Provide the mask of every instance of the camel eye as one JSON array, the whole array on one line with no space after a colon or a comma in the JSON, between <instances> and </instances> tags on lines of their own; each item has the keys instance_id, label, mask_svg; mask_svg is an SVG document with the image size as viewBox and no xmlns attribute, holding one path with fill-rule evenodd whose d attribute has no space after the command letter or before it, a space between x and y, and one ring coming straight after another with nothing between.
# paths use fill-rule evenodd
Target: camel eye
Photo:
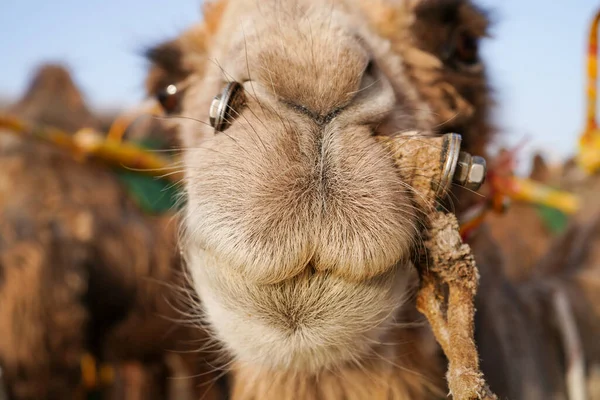
<instances>
[{"instance_id":1,"label":"camel eye","mask_svg":"<svg viewBox=\"0 0 600 400\"><path fill-rule=\"evenodd\" d=\"M172 114L178 110L181 97L181 93L175 84L170 84L162 90L157 94L157 99L161 105L164 111L168 114Z\"/></svg>"},{"instance_id":2,"label":"camel eye","mask_svg":"<svg viewBox=\"0 0 600 400\"><path fill-rule=\"evenodd\" d=\"M481 61L479 57L479 39L469 32L461 29L459 29L451 35L449 43L447 43L443 58L448 62L456 67L465 68L471 70L480 66Z\"/></svg>"},{"instance_id":3,"label":"camel eye","mask_svg":"<svg viewBox=\"0 0 600 400\"><path fill-rule=\"evenodd\" d=\"M462 31L457 34L455 41L455 53L457 58L463 63L471 65L476 63L479 61L478 54L478 40L474 37L466 32Z\"/></svg>"},{"instance_id":4,"label":"camel eye","mask_svg":"<svg viewBox=\"0 0 600 400\"><path fill-rule=\"evenodd\" d=\"M234 81L227 84L221 93L215 96L211 104L209 112L210 124L215 130L215 132L224 131L239 114L245 103L245 99L243 87L240 83Z\"/></svg>"}]
</instances>

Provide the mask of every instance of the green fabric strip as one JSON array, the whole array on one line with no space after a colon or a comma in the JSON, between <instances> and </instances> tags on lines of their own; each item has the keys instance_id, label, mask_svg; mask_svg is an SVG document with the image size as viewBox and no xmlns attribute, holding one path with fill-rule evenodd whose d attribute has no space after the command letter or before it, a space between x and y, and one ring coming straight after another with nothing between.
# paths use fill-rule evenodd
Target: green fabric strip
<instances>
[{"instance_id":1,"label":"green fabric strip","mask_svg":"<svg viewBox=\"0 0 600 400\"><path fill-rule=\"evenodd\" d=\"M565 231L568 223L569 219L568 215L561 211L557 209L547 206L542 205L538 205L536 208L539 216L541 217L545 224L552 234L557 235Z\"/></svg>"},{"instance_id":2,"label":"green fabric strip","mask_svg":"<svg viewBox=\"0 0 600 400\"><path fill-rule=\"evenodd\" d=\"M160 178L125 169L114 169L115 173L130 195L143 211L150 214L161 214L175 211L183 205L182 192L181 186L165 178ZM135 141L138 146L151 150L164 149L167 145L159 140L146 139L146 140Z\"/></svg>"}]
</instances>

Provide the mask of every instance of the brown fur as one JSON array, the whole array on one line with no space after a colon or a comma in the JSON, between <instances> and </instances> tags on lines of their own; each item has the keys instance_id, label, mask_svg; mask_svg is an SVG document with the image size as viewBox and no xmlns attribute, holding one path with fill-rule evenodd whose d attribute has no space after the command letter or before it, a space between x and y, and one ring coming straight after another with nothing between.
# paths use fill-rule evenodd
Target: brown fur
<instances>
[{"instance_id":1,"label":"brown fur","mask_svg":"<svg viewBox=\"0 0 600 400\"><path fill-rule=\"evenodd\" d=\"M234 395L243 398L291 398L297 395L362 398L358 387L386 398L425 398L442 396L440 356L428 329L390 326L392 319L422 323L407 296L416 279L406 262L416 228L409 192L399 185L390 158L369 137L368 125L380 135L394 135L407 130L441 130L429 107L461 119L461 123L491 132L484 122L485 109L445 111L446 103L435 103L439 92L428 90L421 80L457 79L442 90L459 105L469 100L486 105L484 73L478 71L461 86L461 72L446 68L422 51L393 40L391 46L364 26L357 26L358 41L347 31L346 18L363 11L348 1L349 16L334 14L308 2L286 2L275 7L267 2L254 11L252 3L226 1L219 29L208 38L205 29L196 28L169 44L179 48L183 65L202 58L214 60L198 66L186 80L197 79L187 90L180 114L204 119L212 98L230 78L246 83L247 105L226 133L213 135L209 126L173 117L180 122L183 142L187 148L188 198L186 250L194 280L215 331L237 358ZM395 25L416 15L411 7L393 9L380 2L367 10L375 28L380 16ZM465 134L466 148L482 149L474 130ZM155 74L170 75L160 62L150 75L149 89L156 87ZM398 31L416 39L423 30L409 23L407 29ZM189 33L202 32L194 37L206 53L191 50ZM396 344L378 349L375 344L390 337ZM388 371L396 379L368 379ZM326 159L314 151L327 143L327 153ZM250 21L261 21L256 34ZM479 84L477 91L468 85L469 79ZM450 26L468 22L456 17ZM355 219L356 226L347 226L347 218ZM231 29L241 21L246 23L242 29ZM257 222L270 224L268 233ZM245 325L244 331L235 331L235 325ZM402 298L409 304L396 309ZM396 32L386 28L391 40ZM172 74L173 84L177 79L176 69ZM318 207L328 207L324 215ZM315 164L323 169L312 172Z\"/></svg>"},{"instance_id":2,"label":"brown fur","mask_svg":"<svg viewBox=\"0 0 600 400\"><path fill-rule=\"evenodd\" d=\"M416 313L413 296L417 283L410 256L418 243L419 217L411 190L402 185L402 173L371 135L431 134L459 130L469 151L482 153L493 132L487 117L489 100L484 69L445 56L448 33L458 30L477 36L485 34L485 17L467 1L429 0L404 2L339 0L327 5L307 0L250 2L218 1L206 20L150 56L156 63L147 81L151 92L183 79L191 83L185 91L179 122L185 150L188 202L184 248L193 281L214 334L234 358L232 392L235 398L278 399L295 398L444 398L444 360L423 319ZM40 145L19 144L2 150L0 160L12 173L3 177L2 221L8 221L0 243L0 292L11 306L0 309L0 325L22 327L13 321L38 321L41 315L51 316L23 335L23 349L35 349L39 364L31 364L30 353L14 347L19 330L0 341L0 362L8 371L13 390L21 390L24 398L39 398L50 393L65 393L76 379L75 363L89 339L80 330L98 320L104 331L90 337L107 359L159 357L170 341L156 342L172 323L154 318L168 308L171 293L160 284L145 284L139 277L150 277L185 286L173 272L177 263L168 224L140 214L106 170L76 163L64 155ZM496 393L514 399L563 398L565 392L560 344L549 322L550 309L544 283L514 287L508 282L497 246L484 227L472 243L482 275L478 301L477 336L484 371ZM210 101L230 78L244 82L248 101L227 131L215 134L207 124ZM475 198L457 189L458 212ZM181 338L205 337L203 331L182 330ZM65 343L69 351L52 352L46 343ZM575 303L579 315L589 311L590 302ZM125 373L144 381L153 371ZM30 290L15 290L24 280L35 283ZM60 380L48 371L67 370ZM39 293L54 293L43 303ZM24 164L25 155L34 155L32 163ZM63 359L52 358L53 354L74 355ZM78 300L87 292L90 304ZM200 320L199 310L186 310ZM262 30L254 35L252 21ZM118 321L107 321L119 311Z\"/></svg>"},{"instance_id":3,"label":"brown fur","mask_svg":"<svg viewBox=\"0 0 600 400\"><path fill-rule=\"evenodd\" d=\"M100 121L90 112L80 92L76 86L69 71L65 66L58 64L44 64L35 71L30 84L23 98L8 109L9 113L18 115L24 119L50 125L70 132L74 132L82 127L99 128Z\"/></svg>"},{"instance_id":4,"label":"brown fur","mask_svg":"<svg viewBox=\"0 0 600 400\"><path fill-rule=\"evenodd\" d=\"M549 290L557 286L565 291L569 298L581 341L588 383L588 395L590 399L600 399L598 367L600 363L600 349L597 338L600 330L600 268L600 208L596 199L600 191L600 174L585 177L580 171L574 171L567 161L561 186L576 193L583 199L581 209L574 217L565 233L551 242L550 249L539 262L535 270L537 280L548 276L544 289Z\"/></svg>"},{"instance_id":5,"label":"brown fur","mask_svg":"<svg viewBox=\"0 0 600 400\"><path fill-rule=\"evenodd\" d=\"M0 337L0 361L11 399L73 398L82 395L80 361L85 351L105 363L112 363L117 372L117 382L129 376L117 366L119 362L129 360L143 363L142 374L154 374L155 378L139 382L143 390L158 399L165 398L169 382L166 377L175 372L166 370L165 352L186 352L206 344L207 339L201 330L181 324L173 325L173 321L187 320L185 309L190 306L180 301L185 285L175 244L177 221L170 215L159 217L145 215L130 198L113 173L103 165L76 161L71 155L44 143L15 139L6 132L1 135L12 139L0 142L0 324L3 328ZM20 116L36 122L52 123L64 129L77 129L87 126L77 111L87 110L84 104L72 109L66 104L59 104L63 99L53 86L42 85L42 97L33 96L18 104L35 103L37 111ZM218 375L203 354L183 353L182 357L187 375L180 378L197 397L205 394L207 399L217 398L219 392L211 382ZM66 110L54 120L44 120L48 107ZM67 98L82 98L76 93Z\"/></svg>"},{"instance_id":6,"label":"brown fur","mask_svg":"<svg viewBox=\"0 0 600 400\"><path fill-rule=\"evenodd\" d=\"M392 321L419 321L414 308L414 274L406 258L415 240L418 217L411 208L411 191L397 185L403 174L390 168L390 159L369 135L460 132L467 150L482 155L495 130L489 123L490 96L484 67L470 52L465 60L447 52L450 38L466 34L467 39L486 36L487 17L466 0L390 1L334 1L326 5L308 0L257 3L231 0L216 2L219 11L169 45L179 49L183 65L193 65L185 79L188 84L180 112L175 114L185 149L188 202L183 243L189 269L215 336L222 341L237 361L233 368L235 398L435 398L446 388L438 383L443 361L425 326L413 330ZM476 330L484 371L500 398L525 399L564 398L565 388L559 332L548 321L553 312L543 282L514 286L506 279L504 261L485 225L472 243L481 273ZM213 96L231 79L244 83L247 101L226 132L214 132L208 123L208 109ZM478 198L458 189L454 194L458 213ZM154 88L156 70L169 77L169 70L159 63L150 75L149 88ZM380 343L394 342L381 353Z\"/></svg>"},{"instance_id":7,"label":"brown fur","mask_svg":"<svg viewBox=\"0 0 600 400\"><path fill-rule=\"evenodd\" d=\"M536 264L548 250L550 244L555 235L551 231L540 216L537 205L518 201L509 203L508 208L502 213L490 212L487 216L491 234L500 247L505 266L505 270L508 278L515 282L525 281L530 278L534 272ZM529 179L548 185L556 184L556 173L552 171L540 154L536 154L533 159L533 164ZM497 157L501 158L505 154L502 150ZM492 170L495 163L490 162Z\"/></svg>"}]
</instances>

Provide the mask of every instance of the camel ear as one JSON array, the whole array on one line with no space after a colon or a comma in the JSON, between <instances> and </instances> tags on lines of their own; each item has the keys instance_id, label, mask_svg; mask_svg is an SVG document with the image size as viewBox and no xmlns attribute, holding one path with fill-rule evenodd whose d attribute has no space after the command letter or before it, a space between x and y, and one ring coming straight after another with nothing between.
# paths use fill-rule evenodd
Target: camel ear
<instances>
[{"instance_id":1,"label":"camel ear","mask_svg":"<svg viewBox=\"0 0 600 400\"><path fill-rule=\"evenodd\" d=\"M459 64L467 67L479 62L478 42L482 38L488 36L489 17L487 13L473 5L470 0L422 0L416 8L416 18L414 29L419 46L424 50L436 55L448 64L453 65Z\"/></svg>"}]
</instances>

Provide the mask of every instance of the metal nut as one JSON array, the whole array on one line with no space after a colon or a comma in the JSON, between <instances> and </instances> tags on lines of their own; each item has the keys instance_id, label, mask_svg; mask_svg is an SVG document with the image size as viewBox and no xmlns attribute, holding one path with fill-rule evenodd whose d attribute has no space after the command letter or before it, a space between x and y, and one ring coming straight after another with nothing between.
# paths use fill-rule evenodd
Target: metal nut
<instances>
[{"instance_id":1,"label":"metal nut","mask_svg":"<svg viewBox=\"0 0 600 400\"><path fill-rule=\"evenodd\" d=\"M478 156L473 156L471 165L469 171L466 187L472 190L478 190L485 181L486 177L487 168L485 158Z\"/></svg>"},{"instance_id":2,"label":"metal nut","mask_svg":"<svg viewBox=\"0 0 600 400\"><path fill-rule=\"evenodd\" d=\"M456 183L470 190L477 191L485 181L487 168L486 167L486 162L484 158L477 156L472 156L465 152L461 152L459 158L453 180Z\"/></svg>"}]
</instances>

